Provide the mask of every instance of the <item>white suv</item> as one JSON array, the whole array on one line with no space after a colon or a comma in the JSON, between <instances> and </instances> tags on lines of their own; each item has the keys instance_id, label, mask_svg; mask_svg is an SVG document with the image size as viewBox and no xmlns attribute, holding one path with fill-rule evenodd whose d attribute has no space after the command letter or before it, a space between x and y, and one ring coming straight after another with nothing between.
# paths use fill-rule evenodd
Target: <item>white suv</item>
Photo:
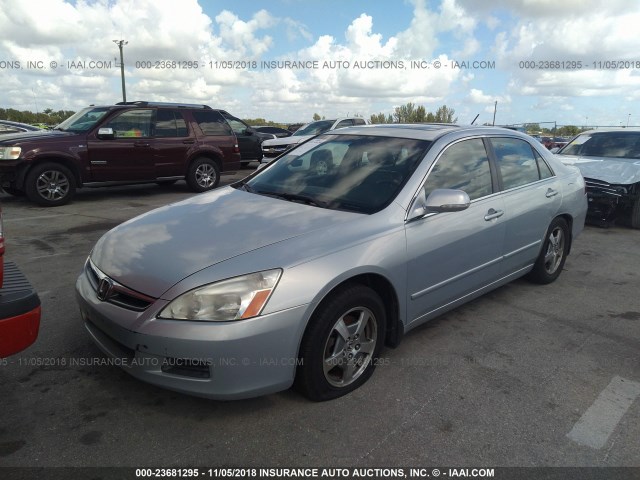
<instances>
[{"instance_id":1,"label":"white suv","mask_svg":"<svg viewBox=\"0 0 640 480\"><path fill-rule=\"evenodd\" d=\"M274 158L293 148L296 145L312 137L328 131L340 128L353 126L364 125L368 123L365 119L358 117L342 118L316 121L305 125L288 137L265 140L262 144L262 148L263 156L262 163L268 163Z\"/></svg>"}]
</instances>

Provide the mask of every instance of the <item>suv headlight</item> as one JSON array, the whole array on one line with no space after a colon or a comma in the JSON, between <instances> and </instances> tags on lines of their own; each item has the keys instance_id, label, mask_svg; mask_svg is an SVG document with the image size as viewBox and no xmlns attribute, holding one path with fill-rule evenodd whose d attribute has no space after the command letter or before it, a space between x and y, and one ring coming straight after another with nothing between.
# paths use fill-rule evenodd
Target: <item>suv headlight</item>
<instances>
[{"instance_id":1,"label":"suv headlight","mask_svg":"<svg viewBox=\"0 0 640 480\"><path fill-rule=\"evenodd\" d=\"M281 268L244 275L232 278L200 287L185 293L172 301L157 316L164 319L203 321L227 321L250 318L259 315L270 297L282 273Z\"/></svg>"},{"instance_id":2,"label":"suv headlight","mask_svg":"<svg viewBox=\"0 0 640 480\"><path fill-rule=\"evenodd\" d=\"M18 159L21 153L21 147L14 146L10 147L4 147L0 148L0 160L13 160Z\"/></svg>"}]
</instances>

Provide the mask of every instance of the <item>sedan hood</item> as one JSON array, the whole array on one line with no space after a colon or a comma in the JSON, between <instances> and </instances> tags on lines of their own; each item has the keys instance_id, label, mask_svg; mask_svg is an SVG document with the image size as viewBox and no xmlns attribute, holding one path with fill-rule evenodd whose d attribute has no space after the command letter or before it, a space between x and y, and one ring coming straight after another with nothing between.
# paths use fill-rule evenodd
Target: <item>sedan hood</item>
<instances>
[{"instance_id":1,"label":"sedan hood","mask_svg":"<svg viewBox=\"0 0 640 480\"><path fill-rule=\"evenodd\" d=\"M126 222L106 233L97 243L91 255L92 261L103 272L123 285L150 296L159 297L173 285L198 271L220 262L266 246L315 231L322 231L334 225L352 219L354 214L324 209L250 193L230 187L226 187L207 194L198 195L188 200L154 210Z\"/></svg>"},{"instance_id":2,"label":"sedan hood","mask_svg":"<svg viewBox=\"0 0 640 480\"><path fill-rule=\"evenodd\" d=\"M67 137L71 135L75 135L74 133L59 131L44 130L40 131L35 131L0 134L0 144L11 145L20 142L35 140L39 140L45 138Z\"/></svg>"},{"instance_id":3,"label":"sedan hood","mask_svg":"<svg viewBox=\"0 0 640 480\"><path fill-rule=\"evenodd\" d=\"M627 185L640 182L640 159L623 159L603 157L584 157L564 155L555 155L561 162L567 165L574 165L579 168L584 178L598 180L616 185Z\"/></svg>"}]
</instances>

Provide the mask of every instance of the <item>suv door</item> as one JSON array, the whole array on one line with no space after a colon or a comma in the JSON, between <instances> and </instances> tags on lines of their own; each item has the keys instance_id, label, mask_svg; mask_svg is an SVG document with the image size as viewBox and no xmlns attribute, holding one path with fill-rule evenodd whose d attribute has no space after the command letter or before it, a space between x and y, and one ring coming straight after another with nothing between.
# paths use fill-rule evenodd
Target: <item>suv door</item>
<instances>
[{"instance_id":1,"label":"suv door","mask_svg":"<svg viewBox=\"0 0 640 480\"><path fill-rule=\"evenodd\" d=\"M248 163L252 160L261 160L262 158L261 139L251 127L241 120L231 115L227 112L221 111L222 115L231 127L238 141L242 164L244 165Z\"/></svg>"},{"instance_id":2,"label":"suv door","mask_svg":"<svg viewBox=\"0 0 640 480\"><path fill-rule=\"evenodd\" d=\"M488 139L495 156L505 205L506 233L503 267L507 275L534 263L538 255L546 232L562 201L561 184L539 153L524 139L502 137Z\"/></svg>"},{"instance_id":3,"label":"suv door","mask_svg":"<svg viewBox=\"0 0 640 480\"><path fill-rule=\"evenodd\" d=\"M88 156L91 168L91 181L117 181L150 180L155 178L154 157L151 140L154 109L135 109L122 111L109 118L95 129L87 138ZM98 132L100 128L111 128L114 134L114 138L106 139L98 138Z\"/></svg>"},{"instance_id":4,"label":"suv door","mask_svg":"<svg viewBox=\"0 0 640 480\"><path fill-rule=\"evenodd\" d=\"M503 198L494 192L495 177L482 139L476 138L455 142L444 149L432 168L422 188L426 197L435 189L445 188L464 190L469 196L472 204L464 211L432 214L409 222L405 226L408 258L407 304L409 321L424 320L436 314L439 309L497 280L500 276L500 267L505 231Z\"/></svg>"},{"instance_id":5,"label":"suv door","mask_svg":"<svg viewBox=\"0 0 640 480\"><path fill-rule=\"evenodd\" d=\"M159 108L156 112L153 146L155 174L156 178L180 176L184 176L186 171L186 161L189 155L189 150L196 144L194 136L189 134L188 128L182 112L178 109Z\"/></svg>"}]
</instances>

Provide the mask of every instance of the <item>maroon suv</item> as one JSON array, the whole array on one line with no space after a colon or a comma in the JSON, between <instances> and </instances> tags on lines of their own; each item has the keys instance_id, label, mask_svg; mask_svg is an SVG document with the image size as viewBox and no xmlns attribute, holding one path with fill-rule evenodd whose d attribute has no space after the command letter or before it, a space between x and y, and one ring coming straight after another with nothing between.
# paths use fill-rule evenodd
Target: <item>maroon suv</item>
<instances>
[{"instance_id":1,"label":"maroon suv","mask_svg":"<svg viewBox=\"0 0 640 480\"><path fill-rule=\"evenodd\" d=\"M160 184L170 184L183 178L192 190L200 192L217 187L221 173L237 170L240 166L240 153L236 137L221 112L204 105L197 105L139 102L124 102L109 106L91 106L78 112L51 131L22 133L0 137L0 184L5 191L14 195L26 194L29 199L43 206L63 205L72 199L77 188L156 182Z\"/></svg>"}]
</instances>

